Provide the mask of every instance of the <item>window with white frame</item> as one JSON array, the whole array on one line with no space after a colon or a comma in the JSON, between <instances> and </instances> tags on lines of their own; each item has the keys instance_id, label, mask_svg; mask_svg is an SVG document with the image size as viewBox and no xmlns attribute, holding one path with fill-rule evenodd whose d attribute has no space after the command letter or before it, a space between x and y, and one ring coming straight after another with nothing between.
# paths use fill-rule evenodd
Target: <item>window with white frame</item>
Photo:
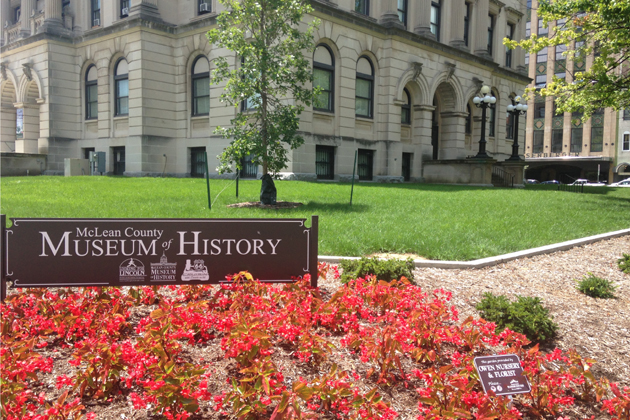
<instances>
[{"instance_id":1,"label":"window with white frame","mask_svg":"<svg viewBox=\"0 0 630 420\"><path fill-rule=\"evenodd\" d=\"M192 83L192 115L195 116L209 115L209 104L210 106L209 89L210 84L209 79L209 64L208 59L204 56L198 56L195 60L192 67L192 73L191 77Z\"/></svg>"},{"instance_id":2,"label":"window with white frame","mask_svg":"<svg viewBox=\"0 0 630 420\"><path fill-rule=\"evenodd\" d=\"M129 114L129 95L128 72L128 63L124 58L120 58L116 64L114 73L115 95L115 116L124 116Z\"/></svg>"},{"instance_id":3,"label":"window with white frame","mask_svg":"<svg viewBox=\"0 0 630 420\"><path fill-rule=\"evenodd\" d=\"M623 135L622 148L623 151L630 151L630 134L629 132L625 132Z\"/></svg>"},{"instance_id":4,"label":"window with white frame","mask_svg":"<svg viewBox=\"0 0 630 420\"><path fill-rule=\"evenodd\" d=\"M88 68L86 72L85 79L85 97L86 113L85 117L87 120L94 119L98 119L98 93L97 74L97 70L96 66L92 64Z\"/></svg>"},{"instance_id":5,"label":"window with white frame","mask_svg":"<svg viewBox=\"0 0 630 420\"><path fill-rule=\"evenodd\" d=\"M441 13L441 4L439 0L431 2L430 28L431 31L438 41L440 40L440 35Z\"/></svg>"},{"instance_id":6,"label":"window with white frame","mask_svg":"<svg viewBox=\"0 0 630 420\"><path fill-rule=\"evenodd\" d=\"M363 56L358 59L357 65L355 90L355 112L357 117L372 118L373 116L373 105L374 83L374 71L373 66L369 58Z\"/></svg>"},{"instance_id":7,"label":"window with white frame","mask_svg":"<svg viewBox=\"0 0 630 420\"><path fill-rule=\"evenodd\" d=\"M321 88L321 91L314 100L313 106L316 110L328 112L334 112L334 56L328 46L321 44L316 47L313 58L313 86Z\"/></svg>"}]
</instances>

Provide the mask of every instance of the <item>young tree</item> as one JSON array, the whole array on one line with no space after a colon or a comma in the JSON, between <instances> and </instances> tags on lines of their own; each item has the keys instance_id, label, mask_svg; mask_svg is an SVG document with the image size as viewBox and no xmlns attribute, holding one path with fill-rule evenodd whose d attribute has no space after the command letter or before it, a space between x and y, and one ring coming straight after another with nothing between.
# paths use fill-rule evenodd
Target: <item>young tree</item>
<instances>
[{"instance_id":1,"label":"young tree","mask_svg":"<svg viewBox=\"0 0 630 420\"><path fill-rule=\"evenodd\" d=\"M236 54L237 64L231 67L226 58L222 56L216 60L211 82L217 84L227 80L227 84L221 100L239 108L238 115L231 121L232 127L218 127L216 133L233 140L220 156L219 173L231 172L233 164L241 170L241 158L251 154L253 163L262 165L263 176L269 173L275 174L287 166L289 149L295 149L305 141L298 133L299 117L305 106L310 106L314 97L314 92L310 85L312 81L312 72L309 59L304 56L304 52L313 53L313 33L319 23L316 19L306 26L302 21L304 15L312 11L309 3L302 0L218 0L227 8L217 18L218 27L208 32L209 42L219 47L224 47Z\"/></svg>"},{"instance_id":2,"label":"young tree","mask_svg":"<svg viewBox=\"0 0 630 420\"><path fill-rule=\"evenodd\" d=\"M554 77L553 81L540 91L541 95L555 97L559 112L584 112L584 118L588 118L598 108L610 107L616 110L630 107L630 41L630 0L540 0L537 12L544 25L556 21L555 30L548 37L532 35L531 38L519 42L504 39L504 43L511 48L522 47L534 57L536 53L545 47L561 45L567 46L566 59L575 61L582 60L589 55L594 55L593 64L584 71L573 71L571 82Z\"/></svg>"}]
</instances>

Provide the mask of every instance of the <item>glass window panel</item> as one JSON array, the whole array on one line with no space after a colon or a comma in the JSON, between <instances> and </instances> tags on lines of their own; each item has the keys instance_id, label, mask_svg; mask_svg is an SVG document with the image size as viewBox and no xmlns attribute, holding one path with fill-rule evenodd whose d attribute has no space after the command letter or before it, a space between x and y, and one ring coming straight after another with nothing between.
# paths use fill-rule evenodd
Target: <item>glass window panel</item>
<instances>
[{"instance_id":1,"label":"glass window panel","mask_svg":"<svg viewBox=\"0 0 630 420\"><path fill-rule=\"evenodd\" d=\"M205 114L209 114L209 105L210 101L208 96L197 98L196 99L196 110L195 114L200 115Z\"/></svg>"},{"instance_id":2,"label":"glass window panel","mask_svg":"<svg viewBox=\"0 0 630 420\"><path fill-rule=\"evenodd\" d=\"M203 58L199 58L195 63L193 74L198 74L205 73L209 72L209 63L207 59Z\"/></svg>"},{"instance_id":3,"label":"glass window panel","mask_svg":"<svg viewBox=\"0 0 630 420\"><path fill-rule=\"evenodd\" d=\"M123 59L118 62L116 69L115 75L118 76L128 74L128 65L127 61Z\"/></svg>"},{"instance_id":4,"label":"glass window panel","mask_svg":"<svg viewBox=\"0 0 630 420\"><path fill-rule=\"evenodd\" d=\"M371 81L362 79L357 79L356 82L356 96L358 96L364 98L370 98L371 96Z\"/></svg>"},{"instance_id":5,"label":"glass window panel","mask_svg":"<svg viewBox=\"0 0 630 420\"><path fill-rule=\"evenodd\" d=\"M199 78L201 79L196 79L194 80L195 90L195 95L196 97L203 96L209 96L209 78Z\"/></svg>"},{"instance_id":6,"label":"glass window panel","mask_svg":"<svg viewBox=\"0 0 630 420\"><path fill-rule=\"evenodd\" d=\"M91 66L89 70L88 71L86 79L88 81L96 81L97 79L97 70L95 66Z\"/></svg>"},{"instance_id":7,"label":"glass window panel","mask_svg":"<svg viewBox=\"0 0 630 420\"><path fill-rule=\"evenodd\" d=\"M571 139L570 152L573 153L580 153L582 150L583 128L573 128L571 131Z\"/></svg>"},{"instance_id":8,"label":"glass window panel","mask_svg":"<svg viewBox=\"0 0 630 420\"><path fill-rule=\"evenodd\" d=\"M361 57L358 61L357 66L357 72L360 73L368 75L373 75L372 68L370 62L365 57Z\"/></svg>"},{"instance_id":9,"label":"glass window panel","mask_svg":"<svg viewBox=\"0 0 630 420\"><path fill-rule=\"evenodd\" d=\"M622 150L625 151L630 151L630 134L628 134L624 133L623 137L623 141Z\"/></svg>"},{"instance_id":10,"label":"glass window panel","mask_svg":"<svg viewBox=\"0 0 630 420\"><path fill-rule=\"evenodd\" d=\"M562 152L563 130L561 129L556 129L552 131L552 139L551 152L554 153L560 153Z\"/></svg>"},{"instance_id":11,"label":"glass window panel","mask_svg":"<svg viewBox=\"0 0 630 420\"><path fill-rule=\"evenodd\" d=\"M544 140L544 131L540 130L534 130L533 137L533 153L541 153L543 152Z\"/></svg>"},{"instance_id":12,"label":"glass window panel","mask_svg":"<svg viewBox=\"0 0 630 420\"><path fill-rule=\"evenodd\" d=\"M315 68L313 71L313 82L314 86L318 86L325 90L330 90L331 85L330 81L331 77L331 72L321 69Z\"/></svg>"},{"instance_id":13,"label":"glass window panel","mask_svg":"<svg viewBox=\"0 0 630 420\"><path fill-rule=\"evenodd\" d=\"M331 55L329 51L326 47L322 46L318 46L315 51L314 56L314 61L323 64L332 66L333 64Z\"/></svg>"},{"instance_id":14,"label":"glass window panel","mask_svg":"<svg viewBox=\"0 0 630 420\"><path fill-rule=\"evenodd\" d=\"M603 127L592 127L591 132L591 151L594 152L601 152L603 149Z\"/></svg>"},{"instance_id":15,"label":"glass window panel","mask_svg":"<svg viewBox=\"0 0 630 420\"><path fill-rule=\"evenodd\" d=\"M117 83L117 96L119 97L123 97L128 96L128 79L122 79L124 80L119 80Z\"/></svg>"},{"instance_id":16,"label":"glass window panel","mask_svg":"<svg viewBox=\"0 0 630 420\"><path fill-rule=\"evenodd\" d=\"M118 114L121 115L128 114L128 98L126 97L122 97L124 98L119 98L119 105L118 110L119 110Z\"/></svg>"},{"instance_id":17,"label":"glass window panel","mask_svg":"<svg viewBox=\"0 0 630 420\"><path fill-rule=\"evenodd\" d=\"M356 98L356 115L363 116L369 116L369 101L368 99Z\"/></svg>"},{"instance_id":18,"label":"glass window panel","mask_svg":"<svg viewBox=\"0 0 630 420\"><path fill-rule=\"evenodd\" d=\"M330 110L330 93L328 92L322 92L316 96L314 102L314 106L317 110L318 109Z\"/></svg>"}]
</instances>

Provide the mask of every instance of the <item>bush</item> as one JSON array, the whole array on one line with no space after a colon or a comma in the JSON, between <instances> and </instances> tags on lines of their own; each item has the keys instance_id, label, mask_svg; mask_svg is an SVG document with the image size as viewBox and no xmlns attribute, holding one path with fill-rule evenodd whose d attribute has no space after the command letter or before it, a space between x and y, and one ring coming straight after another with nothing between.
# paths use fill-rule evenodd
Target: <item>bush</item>
<instances>
[{"instance_id":1,"label":"bush","mask_svg":"<svg viewBox=\"0 0 630 420\"><path fill-rule=\"evenodd\" d=\"M413 260L410 258L406 260L393 259L389 260L381 260L377 258L364 258L357 260L342 260L339 265L343 270L343 274L341 277L341 282L346 283L350 280L365 276L369 274L376 276L380 280L390 281L394 279L399 279L403 276L412 279L412 272L415 266Z\"/></svg>"},{"instance_id":2,"label":"bush","mask_svg":"<svg viewBox=\"0 0 630 420\"><path fill-rule=\"evenodd\" d=\"M619 259L618 259L617 263L619 268L623 273L630 274L630 255L628 254L622 253L623 257Z\"/></svg>"},{"instance_id":3,"label":"bush","mask_svg":"<svg viewBox=\"0 0 630 420\"><path fill-rule=\"evenodd\" d=\"M517 296L517 302L510 302L504 295L496 296L491 293L485 293L483 299L476 305L476 309L480 312L481 317L488 321L496 323L498 329L502 330L506 328L526 335L529 340L538 342L548 340L555 336L558 328L550 316L548 310L542 306L540 298L536 297L527 297Z\"/></svg>"},{"instance_id":4,"label":"bush","mask_svg":"<svg viewBox=\"0 0 630 420\"><path fill-rule=\"evenodd\" d=\"M593 275L592 273L588 273L589 275L578 282L577 289L581 292L591 297L598 298L615 298L613 292L616 287L613 285L612 281L607 280Z\"/></svg>"}]
</instances>

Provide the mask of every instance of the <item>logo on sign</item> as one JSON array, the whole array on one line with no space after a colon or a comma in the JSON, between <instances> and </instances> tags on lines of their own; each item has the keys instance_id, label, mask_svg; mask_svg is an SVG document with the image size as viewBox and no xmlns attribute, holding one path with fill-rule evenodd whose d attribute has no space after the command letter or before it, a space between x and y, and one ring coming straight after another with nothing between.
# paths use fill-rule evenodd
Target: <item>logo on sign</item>
<instances>
[{"instance_id":1,"label":"logo on sign","mask_svg":"<svg viewBox=\"0 0 630 420\"><path fill-rule=\"evenodd\" d=\"M163 254L161 258L159 263L151 263L151 274L150 281L176 281L176 271L177 263L169 263L166 256Z\"/></svg>"},{"instance_id":2,"label":"logo on sign","mask_svg":"<svg viewBox=\"0 0 630 420\"><path fill-rule=\"evenodd\" d=\"M121 282L128 282L143 281L145 277L145 268L142 262L138 260L133 258L129 258L121 263L119 267L119 278Z\"/></svg>"},{"instance_id":3,"label":"logo on sign","mask_svg":"<svg viewBox=\"0 0 630 420\"><path fill-rule=\"evenodd\" d=\"M186 266L183 273L181 277L182 281L190 281L194 280L199 281L205 281L209 280L209 275L208 270L203 259L196 259L192 265L191 260L187 258L186 262Z\"/></svg>"}]
</instances>

